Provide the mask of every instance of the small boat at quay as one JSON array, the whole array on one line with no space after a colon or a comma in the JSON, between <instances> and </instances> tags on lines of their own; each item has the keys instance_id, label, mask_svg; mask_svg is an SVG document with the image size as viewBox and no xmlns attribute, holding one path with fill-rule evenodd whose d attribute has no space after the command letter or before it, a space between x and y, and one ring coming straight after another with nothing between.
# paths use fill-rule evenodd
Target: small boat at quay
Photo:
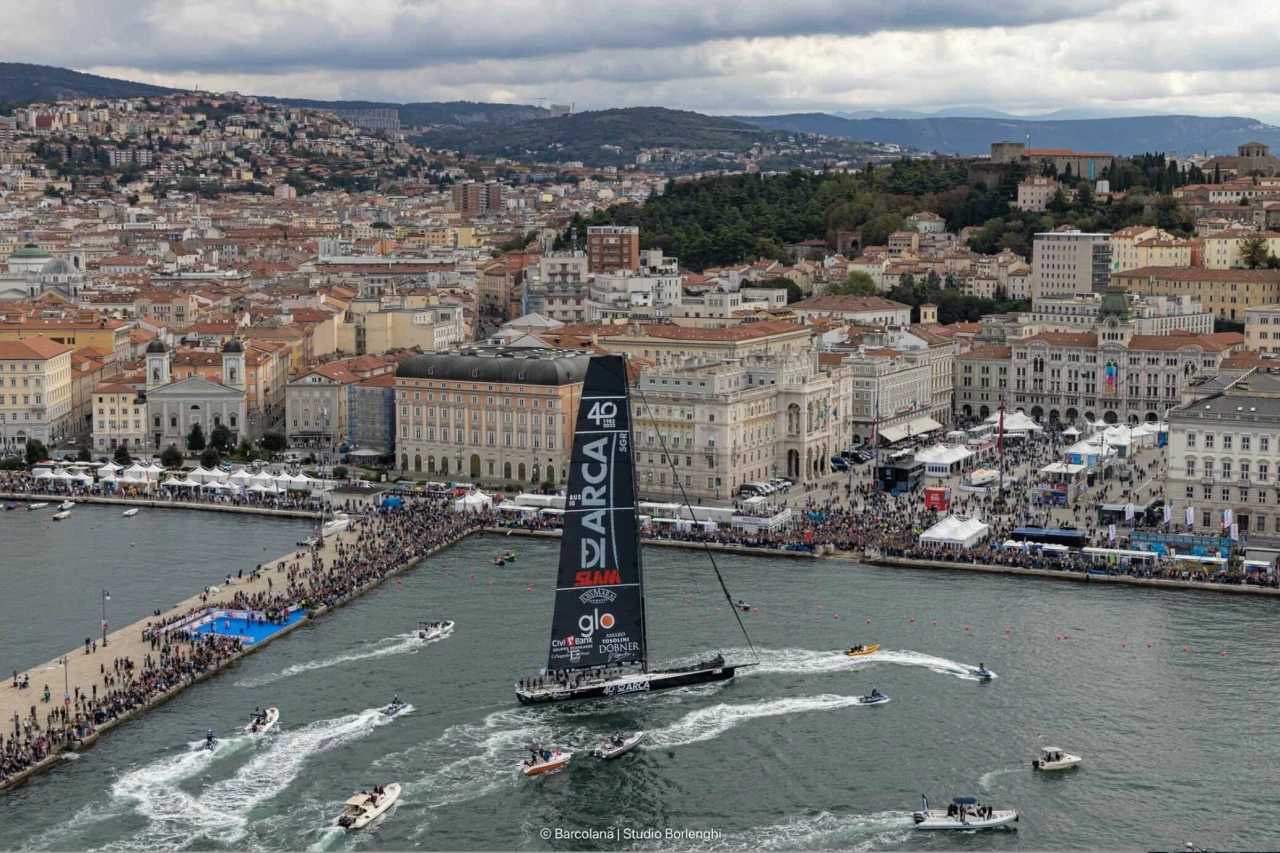
<instances>
[{"instance_id":1,"label":"small boat at quay","mask_svg":"<svg viewBox=\"0 0 1280 853\"><path fill-rule=\"evenodd\" d=\"M28 510L37 510L47 508L50 504L46 502L39 502L28 505Z\"/></svg>"},{"instance_id":2,"label":"small boat at quay","mask_svg":"<svg viewBox=\"0 0 1280 853\"><path fill-rule=\"evenodd\" d=\"M72 509L76 506L75 502L69 500L65 500L57 506L59 510L68 510Z\"/></svg>"},{"instance_id":3,"label":"small boat at quay","mask_svg":"<svg viewBox=\"0 0 1280 853\"><path fill-rule=\"evenodd\" d=\"M55 521L60 521L69 518L71 514L70 511L64 510L54 514L51 519Z\"/></svg>"},{"instance_id":4,"label":"small boat at quay","mask_svg":"<svg viewBox=\"0 0 1280 853\"><path fill-rule=\"evenodd\" d=\"M122 517L127 518L132 517L138 515L139 509L135 507L126 510L122 513Z\"/></svg>"}]
</instances>

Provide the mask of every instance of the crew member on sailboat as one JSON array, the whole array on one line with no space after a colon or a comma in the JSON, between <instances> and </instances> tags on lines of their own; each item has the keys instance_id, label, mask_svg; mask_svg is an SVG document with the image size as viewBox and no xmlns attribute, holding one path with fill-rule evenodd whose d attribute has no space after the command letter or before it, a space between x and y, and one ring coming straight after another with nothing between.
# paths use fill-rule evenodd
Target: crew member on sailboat
<instances>
[{"instance_id":1,"label":"crew member on sailboat","mask_svg":"<svg viewBox=\"0 0 1280 853\"><path fill-rule=\"evenodd\" d=\"M518 681L515 692L520 702L528 703L629 694L733 678L735 666L726 666L722 655L678 670L651 671L648 666L642 567L637 524L631 405L623 356L603 356L590 359L583 385L571 458L548 663L543 675Z\"/></svg>"}]
</instances>

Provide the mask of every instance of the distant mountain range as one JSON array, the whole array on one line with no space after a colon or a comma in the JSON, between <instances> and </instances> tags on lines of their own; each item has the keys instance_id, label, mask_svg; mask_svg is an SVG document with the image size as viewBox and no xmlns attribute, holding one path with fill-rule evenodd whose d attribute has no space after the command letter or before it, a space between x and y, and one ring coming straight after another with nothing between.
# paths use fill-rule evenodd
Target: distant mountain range
<instances>
[{"instance_id":1,"label":"distant mountain range","mask_svg":"<svg viewBox=\"0 0 1280 853\"><path fill-rule=\"evenodd\" d=\"M770 141L769 132L814 133L861 143L890 143L908 149L966 156L986 154L995 140L1029 141L1034 148L1056 147L1126 155L1152 151L1186 153L1233 153L1242 142L1259 141L1280 149L1280 128L1251 118L1165 115L1097 117L1098 110L1071 109L1036 117L1018 117L984 107L951 107L932 114L905 110L751 116L716 116L650 107L592 111L551 119L549 111L531 105L454 102L393 103L366 101L328 101L262 96L267 100L326 110L396 108L404 126L435 128L423 138L434 147L453 148L485 156L529 157L553 152L551 160L598 159L601 146L615 147L618 160L641 148L667 146L706 149L744 150L744 140ZM0 63L0 104L91 97L135 97L176 93L177 89L87 74L62 68L21 63Z\"/></svg>"},{"instance_id":2,"label":"distant mountain range","mask_svg":"<svg viewBox=\"0 0 1280 853\"><path fill-rule=\"evenodd\" d=\"M990 143L1003 140L1029 142L1034 148L1062 148L1127 155L1158 151L1182 153L1234 153L1239 144L1255 140L1280 148L1280 128L1248 117L1209 117L1166 115L1088 119L1033 120L983 117L937 117L918 119L880 118L849 119L823 113L803 113L786 115L734 117L765 129L820 134L853 140L896 144L905 148L964 156L988 154Z\"/></svg>"}]
</instances>

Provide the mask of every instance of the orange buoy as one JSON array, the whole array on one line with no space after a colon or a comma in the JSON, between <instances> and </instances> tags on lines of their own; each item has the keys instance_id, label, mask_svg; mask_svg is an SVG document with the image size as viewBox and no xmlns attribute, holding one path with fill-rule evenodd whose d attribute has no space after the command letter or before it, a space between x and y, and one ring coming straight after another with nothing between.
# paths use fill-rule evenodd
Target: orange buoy
<instances>
[{"instance_id":1,"label":"orange buoy","mask_svg":"<svg viewBox=\"0 0 1280 853\"><path fill-rule=\"evenodd\" d=\"M1226 656L1227 654L1226 650L1224 649L1220 651L1220 656Z\"/></svg>"},{"instance_id":2,"label":"orange buoy","mask_svg":"<svg viewBox=\"0 0 1280 853\"><path fill-rule=\"evenodd\" d=\"M839 615L840 614L834 614L833 618L837 620L840 618Z\"/></svg>"},{"instance_id":3,"label":"orange buoy","mask_svg":"<svg viewBox=\"0 0 1280 853\"><path fill-rule=\"evenodd\" d=\"M822 610L824 609L823 605L819 604L818 606L817 604L817 609L821 611Z\"/></svg>"},{"instance_id":4,"label":"orange buoy","mask_svg":"<svg viewBox=\"0 0 1280 853\"><path fill-rule=\"evenodd\" d=\"M915 622L915 618L913 616L908 618L910 623L914 623Z\"/></svg>"},{"instance_id":5,"label":"orange buoy","mask_svg":"<svg viewBox=\"0 0 1280 853\"><path fill-rule=\"evenodd\" d=\"M449 576L449 572L448 571L444 571L443 573L443 577L446 578L450 577Z\"/></svg>"},{"instance_id":6,"label":"orange buoy","mask_svg":"<svg viewBox=\"0 0 1280 853\"><path fill-rule=\"evenodd\" d=\"M487 585L493 585L493 580L488 580L487 583Z\"/></svg>"},{"instance_id":7,"label":"orange buoy","mask_svg":"<svg viewBox=\"0 0 1280 853\"><path fill-rule=\"evenodd\" d=\"M402 585L403 582L401 578L397 578L397 585Z\"/></svg>"},{"instance_id":8,"label":"orange buoy","mask_svg":"<svg viewBox=\"0 0 1280 853\"><path fill-rule=\"evenodd\" d=\"M751 612L756 613L758 613L758 607L753 607Z\"/></svg>"},{"instance_id":9,"label":"orange buoy","mask_svg":"<svg viewBox=\"0 0 1280 853\"><path fill-rule=\"evenodd\" d=\"M1004 630L1006 634L1010 634L1012 629L1008 627Z\"/></svg>"},{"instance_id":10,"label":"orange buoy","mask_svg":"<svg viewBox=\"0 0 1280 853\"><path fill-rule=\"evenodd\" d=\"M685 605L690 605L691 603L691 599L687 598L683 601Z\"/></svg>"},{"instance_id":11,"label":"orange buoy","mask_svg":"<svg viewBox=\"0 0 1280 853\"><path fill-rule=\"evenodd\" d=\"M1188 651L1188 646L1185 646L1185 644L1182 648L1182 652L1184 652L1184 653Z\"/></svg>"},{"instance_id":12,"label":"orange buoy","mask_svg":"<svg viewBox=\"0 0 1280 853\"><path fill-rule=\"evenodd\" d=\"M967 632L971 630L970 626L966 624L964 627L964 632L965 630Z\"/></svg>"},{"instance_id":13,"label":"orange buoy","mask_svg":"<svg viewBox=\"0 0 1280 853\"><path fill-rule=\"evenodd\" d=\"M473 573L469 575L469 579L473 581L475 580L475 574Z\"/></svg>"},{"instance_id":14,"label":"orange buoy","mask_svg":"<svg viewBox=\"0 0 1280 853\"><path fill-rule=\"evenodd\" d=\"M938 623L936 619L934 620L932 620L932 624L936 626Z\"/></svg>"},{"instance_id":15,"label":"orange buoy","mask_svg":"<svg viewBox=\"0 0 1280 853\"><path fill-rule=\"evenodd\" d=\"M871 619L867 619L866 622L869 626L872 622L872 620Z\"/></svg>"},{"instance_id":16,"label":"orange buoy","mask_svg":"<svg viewBox=\"0 0 1280 853\"><path fill-rule=\"evenodd\" d=\"M721 610L722 609L718 606L715 608L716 612L720 612Z\"/></svg>"},{"instance_id":17,"label":"orange buoy","mask_svg":"<svg viewBox=\"0 0 1280 853\"><path fill-rule=\"evenodd\" d=\"M1068 634L1064 634L1063 637L1064 641L1066 639L1069 639L1070 635Z\"/></svg>"},{"instance_id":18,"label":"orange buoy","mask_svg":"<svg viewBox=\"0 0 1280 853\"><path fill-rule=\"evenodd\" d=\"M1147 648L1150 649L1152 648L1152 644L1151 643L1147 643Z\"/></svg>"},{"instance_id":19,"label":"orange buoy","mask_svg":"<svg viewBox=\"0 0 1280 853\"><path fill-rule=\"evenodd\" d=\"M1127 644L1123 642L1122 641L1121 646L1122 649L1127 647Z\"/></svg>"}]
</instances>

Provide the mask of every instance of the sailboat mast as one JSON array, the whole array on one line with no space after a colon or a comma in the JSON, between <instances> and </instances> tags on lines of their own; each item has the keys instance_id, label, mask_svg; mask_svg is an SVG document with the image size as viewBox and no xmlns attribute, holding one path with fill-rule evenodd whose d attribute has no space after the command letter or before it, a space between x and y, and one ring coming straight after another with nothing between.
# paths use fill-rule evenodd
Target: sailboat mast
<instances>
[{"instance_id":1,"label":"sailboat mast","mask_svg":"<svg viewBox=\"0 0 1280 853\"><path fill-rule=\"evenodd\" d=\"M636 572L639 588L639 600L641 635L641 665L642 671L648 672L647 632L647 617L644 581L643 556L638 511L639 513L638 479L636 472L637 447L635 442L634 425L634 417L628 417L628 439L631 450L632 484L632 500L636 510L636 524L634 524ZM630 413L635 414L632 404L629 357L624 356L622 363L625 394L625 403Z\"/></svg>"}]
</instances>

